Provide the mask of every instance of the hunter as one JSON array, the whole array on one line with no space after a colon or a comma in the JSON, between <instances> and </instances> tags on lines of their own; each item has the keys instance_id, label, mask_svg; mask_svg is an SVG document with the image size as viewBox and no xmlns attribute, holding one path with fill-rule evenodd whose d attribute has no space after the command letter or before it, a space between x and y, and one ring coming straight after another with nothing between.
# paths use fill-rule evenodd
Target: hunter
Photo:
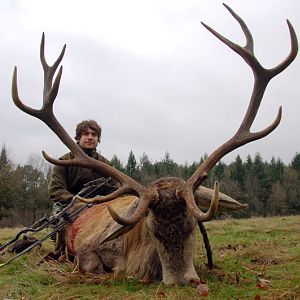
<instances>
[{"instance_id":1,"label":"hunter","mask_svg":"<svg viewBox=\"0 0 300 300\"><path fill-rule=\"evenodd\" d=\"M71 202L74 196L81 191L85 184L101 177L105 177L103 174L89 169L76 166L54 166L48 187L49 197L54 203L54 214L56 210L66 206ZM96 148L100 142L102 129L95 120L84 120L77 125L75 139L77 143L87 155L95 159L111 165L111 162L103 156L97 152ZM64 243L63 232L60 232L56 237L55 253L59 254L63 251ZM107 188L110 190L101 190L102 195L109 193L116 188L114 183ZM63 160L73 159L74 155L70 152L62 156L60 159Z\"/></svg>"}]
</instances>

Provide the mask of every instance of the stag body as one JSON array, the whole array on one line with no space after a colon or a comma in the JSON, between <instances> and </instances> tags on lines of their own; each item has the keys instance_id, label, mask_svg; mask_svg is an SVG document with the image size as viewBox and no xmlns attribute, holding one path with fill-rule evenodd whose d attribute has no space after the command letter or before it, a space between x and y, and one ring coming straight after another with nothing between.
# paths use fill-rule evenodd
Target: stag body
<instances>
[{"instance_id":1,"label":"stag body","mask_svg":"<svg viewBox=\"0 0 300 300\"><path fill-rule=\"evenodd\" d=\"M106 204L97 205L93 207L79 217L73 224L68 227L66 235L69 251L75 254L81 271L86 272L100 273L104 271L110 271L147 280L163 280L164 284L187 283L191 281L197 282L199 278L194 268L193 259L195 235L197 227L197 221L189 211L184 200L176 198L176 189L183 181L177 178L164 178L153 183L153 188L159 190L157 197L151 204L145 217L135 225L133 229L116 239L102 243L106 238L123 227L113 221L105 208ZM123 217L128 217L136 210L139 201L137 197L131 196L123 196L110 202L110 206ZM97 216L97 223L95 219L92 215Z\"/></svg>"},{"instance_id":2,"label":"stag body","mask_svg":"<svg viewBox=\"0 0 300 300\"><path fill-rule=\"evenodd\" d=\"M186 182L176 178L162 178L147 187L140 184L125 174L102 162L94 160L86 155L71 138L53 115L53 104L58 92L62 71L61 67L52 85L52 79L57 68L62 59L65 47L57 60L51 68L47 65L44 55L44 35L41 44L41 60L44 71L44 100L42 109L37 110L24 105L18 96L16 67L13 78L12 95L15 105L25 112L40 119L53 130L74 155L74 159L67 161L57 160L50 157L43 152L44 157L50 162L57 165L76 165L102 172L106 176L111 177L120 184L120 188L108 195L91 199L80 199L86 202L111 203L107 207L109 213L103 209L104 205L88 210L93 217L85 219L83 214L67 231L68 246L76 255L81 271L96 272L101 272L105 269L134 276L158 279L162 277L165 284L186 282L198 279L193 263L193 247L196 224L208 221L212 218L218 207L218 184L215 185L215 191L207 212L202 212L202 205L199 201L198 193L200 186L216 163L228 153L241 146L264 137L273 131L281 121L281 106L274 121L266 128L257 132L249 132L258 111L266 88L270 80L288 67L295 58L298 50L298 44L296 35L292 26L288 21L288 26L291 38L291 51L284 61L271 69L266 69L259 63L254 54L253 38L244 21L227 6L225 5L234 18L238 21L246 37L246 45L242 47L232 42L221 35L208 26L203 24L209 31L243 58L253 71L254 77L254 84L253 91L248 108L237 132L226 142L211 153ZM121 195L133 195L127 204L121 204ZM233 208L242 206L231 202Z\"/></svg>"}]
</instances>

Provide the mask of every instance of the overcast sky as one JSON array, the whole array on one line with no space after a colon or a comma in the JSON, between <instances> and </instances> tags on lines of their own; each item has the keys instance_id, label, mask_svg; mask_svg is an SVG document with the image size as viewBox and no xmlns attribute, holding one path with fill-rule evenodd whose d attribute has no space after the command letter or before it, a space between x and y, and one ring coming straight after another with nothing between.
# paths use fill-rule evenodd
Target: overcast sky
<instances>
[{"instance_id":1,"label":"overcast sky","mask_svg":"<svg viewBox=\"0 0 300 300\"><path fill-rule=\"evenodd\" d=\"M75 125L83 119L95 119L103 126L102 142L99 149L109 160L115 153L125 164L131 149L138 159L145 152L153 161L161 159L168 150L172 159L179 163L198 161L206 153L210 153L235 133L244 115L252 90L253 78L251 70L241 58L207 31L200 22L204 22L237 43L244 44L244 37L238 24L224 7L222 1L212 0L106 0L1 0L0 5L0 95L1 107L0 130L0 143L5 145L12 161L25 164L31 154L40 154L43 149L54 158L60 156L68 150L50 130L40 121L23 113L15 107L11 99L11 80L14 66L18 66L18 78L19 94L23 102L38 109L42 102L43 75L39 57L39 49L42 32L46 35L45 53L49 64L53 63L66 42L67 48L62 64L64 68L60 89L55 104L55 115L73 138ZM283 105L283 118L278 128L266 138L248 144L226 156L222 161L231 162L239 153L244 159L248 153L253 156L259 152L266 161L273 156L288 163L300 149L299 127L300 95L300 60L298 56L290 67L270 82L252 130L260 130L270 124L275 117L279 106ZM300 37L300 0L255 0L249 1L227 0L227 4L244 19L253 35L256 55L262 64L268 68L275 66L287 56L290 50L289 32L285 19L289 19Z\"/></svg>"}]
</instances>

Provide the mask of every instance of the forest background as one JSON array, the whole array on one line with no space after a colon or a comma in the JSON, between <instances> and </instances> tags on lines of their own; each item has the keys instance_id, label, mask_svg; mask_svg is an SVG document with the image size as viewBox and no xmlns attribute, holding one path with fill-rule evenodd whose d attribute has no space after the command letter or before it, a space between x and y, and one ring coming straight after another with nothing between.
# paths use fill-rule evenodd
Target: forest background
<instances>
[{"instance_id":1,"label":"forest background","mask_svg":"<svg viewBox=\"0 0 300 300\"><path fill-rule=\"evenodd\" d=\"M250 206L247 210L236 212L227 212L218 214L216 218L223 218L224 214L239 218L245 218L253 216L267 216L300 214L300 154L296 153L291 162L287 165L279 158L272 157L270 161L265 161L258 152L253 158L249 154L244 161L238 154L234 161L228 164L221 161L213 168L204 184L208 187L212 187L215 180L220 181L220 190L235 199ZM0 156L0 227L28 226L45 215L49 215L52 210L52 204L48 196L47 187L52 168L41 156L31 155L28 159L27 163L23 165L17 164L10 160L7 148L3 144ZM147 184L158 178L168 176L175 176L186 180L193 174L199 164L205 159L207 155L203 155L198 162L179 164L172 160L170 153L166 152L162 160L153 162L145 152L137 161L134 153L130 151L127 161L124 165L115 154L110 161L115 167L140 182Z\"/></svg>"}]
</instances>

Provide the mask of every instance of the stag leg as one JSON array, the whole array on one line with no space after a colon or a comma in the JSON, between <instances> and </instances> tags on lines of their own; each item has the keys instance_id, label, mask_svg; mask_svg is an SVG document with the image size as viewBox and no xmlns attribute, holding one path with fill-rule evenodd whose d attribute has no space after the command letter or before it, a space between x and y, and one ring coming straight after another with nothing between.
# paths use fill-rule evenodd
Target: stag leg
<instances>
[{"instance_id":1,"label":"stag leg","mask_svg":"<svg viewBox=\"0 0 300 300\"><path fill-rule=\"evenodd\" d=\"M85 273L99 274L104 273L104 269L103 264L100 258L95 252L91 251L92 252L88 252L77 254L76 258L79 269L80 272Z\"/></svg>"},{"instance_id":2,"label":"stag leg","mask_svg":"<svg viewBox=\"0 0 300 300\"><path fill-rule=\"evenodd\" d=\"M65 251L66 246L65 241L65 228L64 228L60 230L56 233L55 246L55 248L54 253L58 255L58 257L62 255Z\"/></svg>"},{"instance_id":3,"label":"stag leg","mask_svg":"<svg viewBox=\"0 0 300 300\"><path fill-rule=\"evenodd\" d=\"M198 222L198 224L200 231L202 235L206 250L207 257L208 261L208 267L209 269L213 269L214 264L213 263L212 252L209 241L208 237L207 232L203 223L202 222Z\"/></svg>"}]
</instances>

